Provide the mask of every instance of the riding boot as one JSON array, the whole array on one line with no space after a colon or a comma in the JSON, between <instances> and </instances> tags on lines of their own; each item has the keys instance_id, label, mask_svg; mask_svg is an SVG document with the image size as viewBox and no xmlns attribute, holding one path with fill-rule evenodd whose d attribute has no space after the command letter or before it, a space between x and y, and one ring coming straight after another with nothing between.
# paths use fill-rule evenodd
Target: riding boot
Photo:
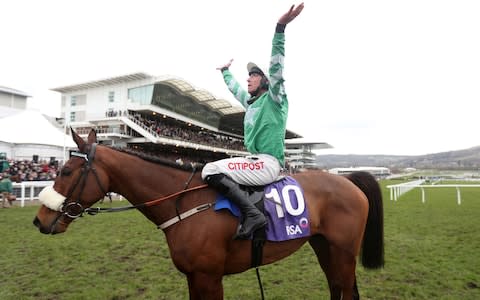
<instances>
[{"instance_id":1,"label":"riding boot","mask_svg":"<svg viewBox=\"0 0 480 300\"><path fill-rule=\"evenodd\" d=\"M252 233L256 230L266 225L267 221L265 217L248 199L248 193L240 188L239 184L235 182L224 174L217 174L213 175L206 176L206 182L211 186L238 206L244 217L244 220L236 234L235 239L249 239Z\"/></svg>"}]
</instances>

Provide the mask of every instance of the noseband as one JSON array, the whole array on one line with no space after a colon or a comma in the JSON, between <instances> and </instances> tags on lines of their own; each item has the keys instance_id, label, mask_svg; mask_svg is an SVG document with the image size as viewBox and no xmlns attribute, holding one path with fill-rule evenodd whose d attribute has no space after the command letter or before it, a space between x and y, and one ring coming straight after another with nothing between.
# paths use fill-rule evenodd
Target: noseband
<instances>
[{"instance_id":1,"label":"noseband","mask_svg":"<svg viewBox=\"0 0 480 300\"><path fill-rule=\"evenodd\" d=\"M87 178L90 171L93 173L97 183L101 191L105 195L111 196L103 187L99 179L97 171L93 165L96 149L97 143L90 144L90 150L85 150L88 154L80 152L72 152L70 156L82 157L85 161L81 174L76 182L69 191L60 209L66 216L70 218L75 219L81 216L85 212L85 208L81 205L81 197L83 193L86 183ZM69 199L71 199L73 192L78 188L76 187L80 187L80 191L77 199L69 202Z\"/></svg>"}]
</instances>

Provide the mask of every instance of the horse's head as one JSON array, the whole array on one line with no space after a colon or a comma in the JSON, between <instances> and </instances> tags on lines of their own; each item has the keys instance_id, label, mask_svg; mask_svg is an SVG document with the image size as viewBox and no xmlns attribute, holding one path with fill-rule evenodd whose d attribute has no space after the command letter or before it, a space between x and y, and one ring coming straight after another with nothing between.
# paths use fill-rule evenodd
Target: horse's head
<instances>
[{"instance_id":1,"label":"horse's head","mask_svg":"<svg viewBox=\"0 0 480 300\"><path fill-rule=\"evenodd\" d=\"M53 186L48 186L43 189L39 195L41 206L33 222L43 234L53 234L65 232L69 224L75 219L83 214L84 210L103 198L108 191L109 181L108 175L98 166L98 162L95 162L95 156L97 148L95 131L92 129L88 136L87 142L85 141L76 133L71 129L73 139L78 147L79 152L72 152L70 158L63 166L55 180Z\"/></svg>"}]
</instances>

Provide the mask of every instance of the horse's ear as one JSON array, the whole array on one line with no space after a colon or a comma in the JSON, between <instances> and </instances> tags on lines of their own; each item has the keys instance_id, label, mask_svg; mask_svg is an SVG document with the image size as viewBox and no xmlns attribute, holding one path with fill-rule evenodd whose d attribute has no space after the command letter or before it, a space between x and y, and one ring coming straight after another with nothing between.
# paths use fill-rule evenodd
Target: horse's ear
<instances>
[{"instance_id":1,"label":"horse's ear","mask_svg":"<svg viewBox=\"0 0 480 300\"><path fill-rule=\"evenodd\" d=\"M79 149L82 149L85 144L85 141L74 131L72 127L70 127L71 133L72 133L72 137L74 141L77 145Z\"/></svg>"},{"instance_id":2,"label":"horse's ear","mask_svg":"<svg viewBox=\"0 0 480 300\"><path fill-rule=\"evenodd\" d=\"M97 141L96 131L92 128L88 136L87 142L91 144L92 143L96 143Z\"/></svg>"}]
</instances>

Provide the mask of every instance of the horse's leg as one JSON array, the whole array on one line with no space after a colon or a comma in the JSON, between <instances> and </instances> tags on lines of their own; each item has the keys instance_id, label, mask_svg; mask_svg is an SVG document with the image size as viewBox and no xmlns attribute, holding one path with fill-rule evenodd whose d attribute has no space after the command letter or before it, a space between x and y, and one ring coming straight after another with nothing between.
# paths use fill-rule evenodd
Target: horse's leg
<instances>
[{"instance_id":1,"label":"horse's leg","mask_svg":"<svg viewBox=\"0 0 480 300\"><path fill-rule=\"evenodd\" d=\"M187 274L188 285L189 289L190 300L204 300L208 299L217 300L223 300L223 294L222 275L214 275L206 273L200 272L194 272Z\"/></svg>"},{"instance_id":2,"label":"horse's leg","mask_svg":"<svg viewBox=\"0 0 480 300\"><path fill-rule=\"evenodd\" d=\"M360 295L358 289L357 283L356 276L355 277L354 283L353 298L354 300L358 300L360 299Z\"/></svg>"},{"instance_id":3,"label":"horse's leg","mask_svg":"<svg viewBox=\"0 0 480 300\"><path fill-rule=\"evenodd\" d=\"M325 237L320 235L315 235L310 238L309 242L315 253L322 269L326 275L331 295L331 299L358 299L354 297L355 273L356 261L355 256L333 245L331 245ZM358 297L358 291L356 293Z\"/></svg>"},{"instance_id":4,"label":"horse's leg","mask_svg":"<svg viewBox=\"0 0 480 300\"><path fill-rule=\"evenodd\" d=\"M336 299L334 296L334 292L332 289L333 285L332 285L330 273L329 264L330 258L329 260L330 255L329 251L330 251L328 242L323 235L315 235L310 238L309 243L313 249L317 257L317 259L321 267L324 272L327 279L328 284L331 296L331 299Z\"/></svg>"},{"instance_id":5,"label":"horse's leg","mask_svg":"<svg viewBox=\"0 0 480 300\"><path fill-rule=\"evenodd\" d=\"M332 289L337 293L340 291L339 299L354 299L353 293L355 280L355 275L356 261L355 256L348 252L333 245L330 245L330 268L332 280Z\"/></svg>"}]
</instances>

